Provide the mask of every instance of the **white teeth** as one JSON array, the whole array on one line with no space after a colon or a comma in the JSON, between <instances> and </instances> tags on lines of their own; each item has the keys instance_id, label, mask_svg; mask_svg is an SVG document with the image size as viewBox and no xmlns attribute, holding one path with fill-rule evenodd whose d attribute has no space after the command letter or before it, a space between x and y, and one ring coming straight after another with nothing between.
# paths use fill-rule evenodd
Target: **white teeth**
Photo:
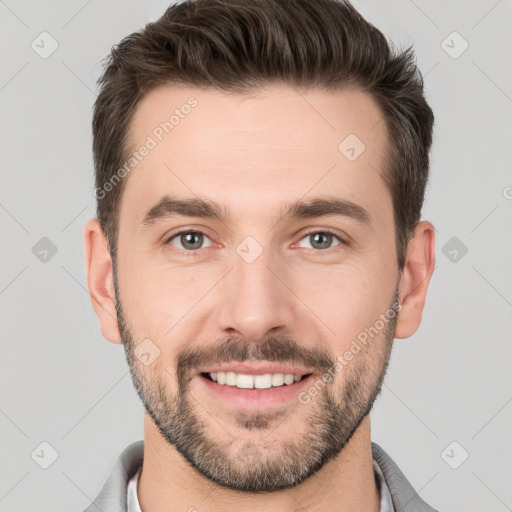
<instances>
[{"instance_id":1,"label":"white teeth","mask_svg":"<svg viewBox=\"0 0 512 512\"><path fill-rule=\"evenodd\" d=\"M233 386L243 389L267 389L273 387L279 387L285 385L289 385L299 381L302 377L301 375L285 374L280 373L272 374L256 375L238 374L229 370L228 372L213 372L209 373L210 377L219 384Z\"/></svg>"},{"instance_id":2,"label":"white teeth","mask_svg":"<svg viewBox=\"0 0 512 512\"><path fill-rule=\"evenodd\" d=\"M254 381L253 376L250 375L238 374L236 380L236 387L241 388L245 388L250 389L254 388Z\"/></svg>"},{"instance_id":3,"label":"white teeth","mask_svg":"<svg viewBox=\"0 0 512 512\"><path fill-rule=\"evenodd\" d=\"M266 389L271 387L272 385L272 375L270 374L266 374L262 375L258 375L254 376L254 387L258 389Z\"/></svg>"},{"instance_id":4,"label":"white teeth","mask_svg":"<svg viewBox=\"0 0 512 512\"><path fill-rule=\"evenodd\" d=\"M225 380L225 384L231 386L236 386L236 376L235 372L229 371L225 373L226 376Z\"/></svg>"},{"instance_id":5,"label":"white teeth","mask_svg":"<svg viewBox=\"0 0 512 512\"><path fill-rule=\"evenodd\" d=\"M294 376L291 374L285 374L284 377L284 383L288 385L292 384L294 381Z\"/></svg>"},{"instance_id":6,"label":"white teeth","mask_svg":"<svg viewBox=\"0 0 512 512\"><path fill-rule=\"evenodd\" d=\"M272 377L272 386L282 386L284 383L284 374L273 374Z\"/></svg>"}]
</instances>

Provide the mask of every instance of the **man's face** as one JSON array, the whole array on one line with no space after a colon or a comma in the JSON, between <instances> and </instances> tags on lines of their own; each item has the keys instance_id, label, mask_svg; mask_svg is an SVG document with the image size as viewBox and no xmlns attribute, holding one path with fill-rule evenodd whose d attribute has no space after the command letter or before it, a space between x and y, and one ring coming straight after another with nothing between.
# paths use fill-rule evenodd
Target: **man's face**
<instances>
[{"instance_id":1,"label":"man's face","mask_svg":"<svg viewBox=\"0 0 512 512\"><path fill-rule=\"evenodd\" d=\"M210 90L161 87L148 94L136 110L130 139L132 151L147 143L149 135L156 143L129 175L121 200L116 287L118 322L134 383L147 411L164 438L202 475L224 487L249 492L278 490L301 483L341 451L370 410L382 384L393 341L396 316L388 313L396 306L398 279L392 201L382 177L386 136L379 109L369 95L355 91L327 92L313 91L298 93L285 86L247 97ZM165 196L179 201L202 200L218 203L220 216L186 215L164 207L152 210ZM302 215L284 215L292 202L310 203L317 199L340 200L337 210L310 209ZM198 105L180 110L179 122L166 134L157 128L193 96Z\"/></svg>"}]
</instances>

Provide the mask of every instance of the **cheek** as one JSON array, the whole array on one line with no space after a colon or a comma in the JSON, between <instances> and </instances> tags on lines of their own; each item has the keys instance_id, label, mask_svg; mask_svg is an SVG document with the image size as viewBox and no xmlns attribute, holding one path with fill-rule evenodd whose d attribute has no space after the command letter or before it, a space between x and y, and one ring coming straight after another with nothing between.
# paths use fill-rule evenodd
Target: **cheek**
<instances>
[{"instance_id":1,"label":"cheek","mask_svg":"<svg viewBox=\"0 0 512 512\"><path fill-rule=\"evenodd\" d=\"M170 283L161 282L156 278L154 268L150 261L143 262L139 256L133 256L128 250L118 262L119 276L119 290L126 319L132 330L139 337L149 337L154 336L159 322L162 318L162 313L166 310L168 314L173 310L172 305L166 304L170 294L164 294Z\"/></svg>"},{"instance_id":2,"label":"cheek","mask_svg":"<svg viewBox=\"0 0 512 512\"><path fill-rule=\"evenodd\" d=\"M311 318L318 323L318 328L328 340L330 337L333 341L333 351L338 354L343 353L360 333L374 325L381 315L386 313L392 301L394 288L396 283L392 272L383 273L382 269L377 265L371 266L354 264L336 267L332 267L312 272L304 273L296 276L299 291L297 293L304 301L312 312Z\"/></svg>"},{"instance_id":3,"label":"cheek","mask_svg":"<svg viewBox=\"0 0 512 512\"><path fill-rule=\"evenodd\" d=\"M141 255L124 258L119 265L120 294L127 321L139 338L147 337L157 339L163 339L183 329L187 325L186 318L192 316L196 310L194 306L200 298L206 295L216 278L210 272L209 276L204 273L199 274L193 268L172 268L168 265L152 262L150 258Z\"/></svg>"}]
</instances>

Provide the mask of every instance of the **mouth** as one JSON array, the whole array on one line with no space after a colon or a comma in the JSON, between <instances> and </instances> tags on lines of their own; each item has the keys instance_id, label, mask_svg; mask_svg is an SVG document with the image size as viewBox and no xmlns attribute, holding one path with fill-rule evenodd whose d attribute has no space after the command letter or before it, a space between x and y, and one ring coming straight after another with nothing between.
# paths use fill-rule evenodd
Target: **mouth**
<instances>
[{"instance_id":1,"label":"mouth","mask_svg":"<svg viewBox=\"0 0 512 512\"><path fill-rule=\"evenodd\" d=\"M241 409L251 409L284 405L294 400L298 402L298 395L302 389L312 384L314 380L313 372L306 372L296 369L287 368L284 372L247 369L238 372L232 371L209 371L199 372L196 377L206 393L213 396L214 400L218 400Z\"/></svg>"},{"instance_id":2,"label":"mouth","mask_svg":"<svg viewBox=\"0 0 512 512\"><path fill-rule=\"evenodd\" d=\"M223 386L231 386L240 389L266 389L291 385L304 379L313 374L311 373L306 374L278 373L270 373L255 375L238 373L231 371L225 372L200 372L202 377Z\"/></svg>"}]
</instances>

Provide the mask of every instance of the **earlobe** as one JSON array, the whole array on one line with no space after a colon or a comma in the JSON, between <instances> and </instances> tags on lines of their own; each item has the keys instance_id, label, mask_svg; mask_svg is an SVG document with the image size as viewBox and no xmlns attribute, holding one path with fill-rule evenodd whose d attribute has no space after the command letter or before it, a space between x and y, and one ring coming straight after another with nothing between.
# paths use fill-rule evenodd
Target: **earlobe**
<instances>
[{"instance_id":1,"label":"earlobe","mask_svg":"<svg viewBox=\"0 0 512 512\"><path fill-rule=\"evenodd\" d=\"M399 290L401 302L401 306L395 331L395 338L407 338L416 332L420 325L428 287L435 265L435 230L431 222L423 221L417 225L414 237L410 240L407 251L406 260L400 281Z\"/></svg>"},{"instance_id":2,"label":"earlobe","mask_svg":"<svg viewBox=\"0 0 512 512\"><path fill-rule=\"evenodd\" d=\"M113 282L112 261L107 241L98 219L94 218L87 221L84 228L84 254L88 287L92 305L100 323L101 332L106 339L113 343L121 344L122 342L118 326L115 304L115 291Z\"/></svg>"}]
</instances>

